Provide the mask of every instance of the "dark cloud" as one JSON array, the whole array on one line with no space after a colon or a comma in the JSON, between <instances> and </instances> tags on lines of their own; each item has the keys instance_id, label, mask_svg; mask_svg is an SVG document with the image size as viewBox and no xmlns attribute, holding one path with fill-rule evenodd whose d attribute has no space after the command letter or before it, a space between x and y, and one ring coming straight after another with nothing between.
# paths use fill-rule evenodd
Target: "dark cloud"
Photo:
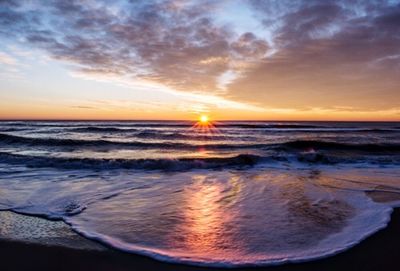
<instances>
[{"instance_id":1,"label":"dark cloud","mask_svg":"<svg viewBox=\"0 0 400 271\"><path fill-rule=\"evenodd\" d=\"M267 52L269 48L268 43L263 40L258 39L254 34L250 32L245 32L247 33L242 34L237 41L233 42L231 46L234 52L238 54L243 57L248 57L254 59L259 59L263 57Z\"/></svg>"},{"instance_id":2,"label":"dark cloud","mask_svg":"<svg viewBox=\"0 0 400 271\"><path fill-rule=\"evenodd\" d=\"M378 7L375 1L304 1L304 5L298 5L297 10L290 10L280 17L282 25L277 31L276 40L277 52L273 56L266 58L258 65L249 71L239 80L232 83L229 87L229 98L243 101L258 102L272 106L283 107L303 107L307 105L327 108L332 105L348 106L366 110L373 110L385 108L399 107L400 103L398 86L400 85L400 29L397 23L399 19L400 5L388 5L383 0ZM262 6L257 7L265 17L270 13L269 7Z\"/></svg>"},{"instance_id":3,"label":"dark cloud","mask_svg":"<svg viewBox=\"0 0 400 271\"><path fill-rule=\"evenodd\" d=\"M0 5L2 5L4 7L18 7L20 3L18 2L20 1L12 0L0 0Z\"/></svg>"}]
</instances>

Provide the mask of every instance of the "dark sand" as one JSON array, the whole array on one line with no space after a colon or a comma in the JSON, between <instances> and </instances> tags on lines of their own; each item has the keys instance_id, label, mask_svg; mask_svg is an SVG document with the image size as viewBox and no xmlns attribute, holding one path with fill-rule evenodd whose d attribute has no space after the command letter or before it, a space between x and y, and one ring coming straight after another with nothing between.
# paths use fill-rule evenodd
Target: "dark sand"
<instances>
[{"instance_id":1,"label":"dark sand","mask_svg":"<svg viewBox=\"0 0 400 271\"><path fill-rule=\"evenodd\" d=\"M400 194L395 192L390 192L376 191L372 191L370 192L366 192L366 194L376 202L386 203L387 202L393 202L400 201Z\"/></svg>"},{"instance_id":2,"label":"dark sand","mask_svg":"<svg viewBox=\"0 0 400 271\"><path fill-rule=\"evenodd\" d=\"M33 216L23 215L7 211L2 211L0 214L0 241L3 240L33 244L37 244L54 247L60 246L73 249L88 250L106 250L107 248L94 241L92 241L79 235L75 232L65 223L61 221L53 221Z\"/></svg>"},{"instance_id":3,"label":"dark sand","mask_svg":"<svg viewBox=\"0 0 400 271\"><path fill-rule=\"evenodd\" d=\"M144 270L148 271L169 270L179 271L192 270L222 270L220 269L206 268L165 263L153 260L147 257L124 253L105 248L81 237L70 236L68 232L56 238L66 238L73 244L68 246L60 246L55 242L49 242L44 245L40 235L36 241L32 239L23 241L19 238L21 233L17 231L16 238L0 239L0 270L4 271L13 270L89 270L110 270L114 271L127 270ZM352 249L332 257L312 262L285 265L273 267L232 269L235 270L269 270L273 271L294 270L313 270L317 271L332 270L400 270L400 209L395 209L392 215L392 219L388 227L368 238ZM46 223L55 223L51 221ZM54 227L63 227L59 225Z\"/></svg>"}]
</instances>

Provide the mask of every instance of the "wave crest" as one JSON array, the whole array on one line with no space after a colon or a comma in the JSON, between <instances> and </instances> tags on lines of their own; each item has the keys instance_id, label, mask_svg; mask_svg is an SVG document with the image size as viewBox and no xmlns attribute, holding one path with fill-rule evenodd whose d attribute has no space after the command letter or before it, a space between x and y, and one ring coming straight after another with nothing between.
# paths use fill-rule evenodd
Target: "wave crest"
<instances>
[{"instance_id":1,"label":"wave crest","mask_svg":"<svg viewBox=\"0 0 400 271\"><path fill-rule=\"evenodd\" d=\"M370 143L366 144L360 144L342 143L326 141L310 140L298 140L294 141L283 143L281 147L286 148L304 150L319 150L317 149L326 150L344 150L355 151L372 152L376 153L377 152L400 152L400 144L374 144Z\"/></svg>"},{"instance_id":2,"label":"wave crest","mask_svg":"<svg viewBox=\"0 0 400 271\"><path fill-rule=\"evenodd\" d=\"M65 169L74 169L78 168L83 169L140 169L153 170L174 171L178 171L194 169L214 169L230 167L244 167L253 166L262 161L264 161L268 158L255 155L247 154L241 154L233 157L219 158L215 157L207 158L192 158L170 159L122 159L88 158L47 157L15 154L2 152L0 155L0 162L12 164L23 164L29 167L39 168L42 167L51 167Z\"/></svg>"}]
</instances>

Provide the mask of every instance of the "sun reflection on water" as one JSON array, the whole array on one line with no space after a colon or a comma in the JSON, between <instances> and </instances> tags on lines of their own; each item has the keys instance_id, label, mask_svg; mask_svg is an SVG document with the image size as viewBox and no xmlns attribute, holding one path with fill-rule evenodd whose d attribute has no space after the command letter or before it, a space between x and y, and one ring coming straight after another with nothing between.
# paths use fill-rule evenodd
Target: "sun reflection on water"
<instances>
[{"instance_id":1,"label":"sun reflection on water","mask_svg":"<svg viewBox=\"0 0 400 271\"><path fill-rule=\"evenodd\" d=\"M202 255L211 255L216 252L221 256L230 252L225 249L235 242L231 237L233 233L229 230L234 218L234 214L230 208L230 204L240 188L236 187L238 183L234 180L230 180L226 183L219 182L207 179L207 177L199 175L191 186L186 189L185 196L184 216L183 228L181 233L184 238L184 247L193 254Z\"/></svg>"}]
</instances>

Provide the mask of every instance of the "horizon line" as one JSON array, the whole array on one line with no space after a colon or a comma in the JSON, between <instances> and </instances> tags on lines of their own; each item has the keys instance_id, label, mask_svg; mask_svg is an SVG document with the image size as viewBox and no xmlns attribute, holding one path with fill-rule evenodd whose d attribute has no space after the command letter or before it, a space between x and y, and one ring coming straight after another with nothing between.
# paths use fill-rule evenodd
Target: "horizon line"
<instances>
[{"instance_id":1,"label":"horizon line","mask_svg":"<svg viewBox=\"0 0 400 271\"><path fill-rule=\"evenodd\" d=\"M130 122L134 121L143 122L148 121L171 122L179 122L177 121L186 122L192 122L196 120L180 119L167 119L169 120L163 119L1 119L0 117L0 122L15 121L42 121L55 122L62 121L69 122L67 121L74 122L87 122L91 121L96 122ZM231 122L235 121L252 122L367 122L384 123L382 122L391 123L395 123L400 122L400 120L308 120L304 119L300 120L292 120L288 119L284 120L270 120L266 119L262 120L252 119L226 119L220 120L216 119L211 122L227 122L231 121Z\"/></svg>"}]
</instances>

